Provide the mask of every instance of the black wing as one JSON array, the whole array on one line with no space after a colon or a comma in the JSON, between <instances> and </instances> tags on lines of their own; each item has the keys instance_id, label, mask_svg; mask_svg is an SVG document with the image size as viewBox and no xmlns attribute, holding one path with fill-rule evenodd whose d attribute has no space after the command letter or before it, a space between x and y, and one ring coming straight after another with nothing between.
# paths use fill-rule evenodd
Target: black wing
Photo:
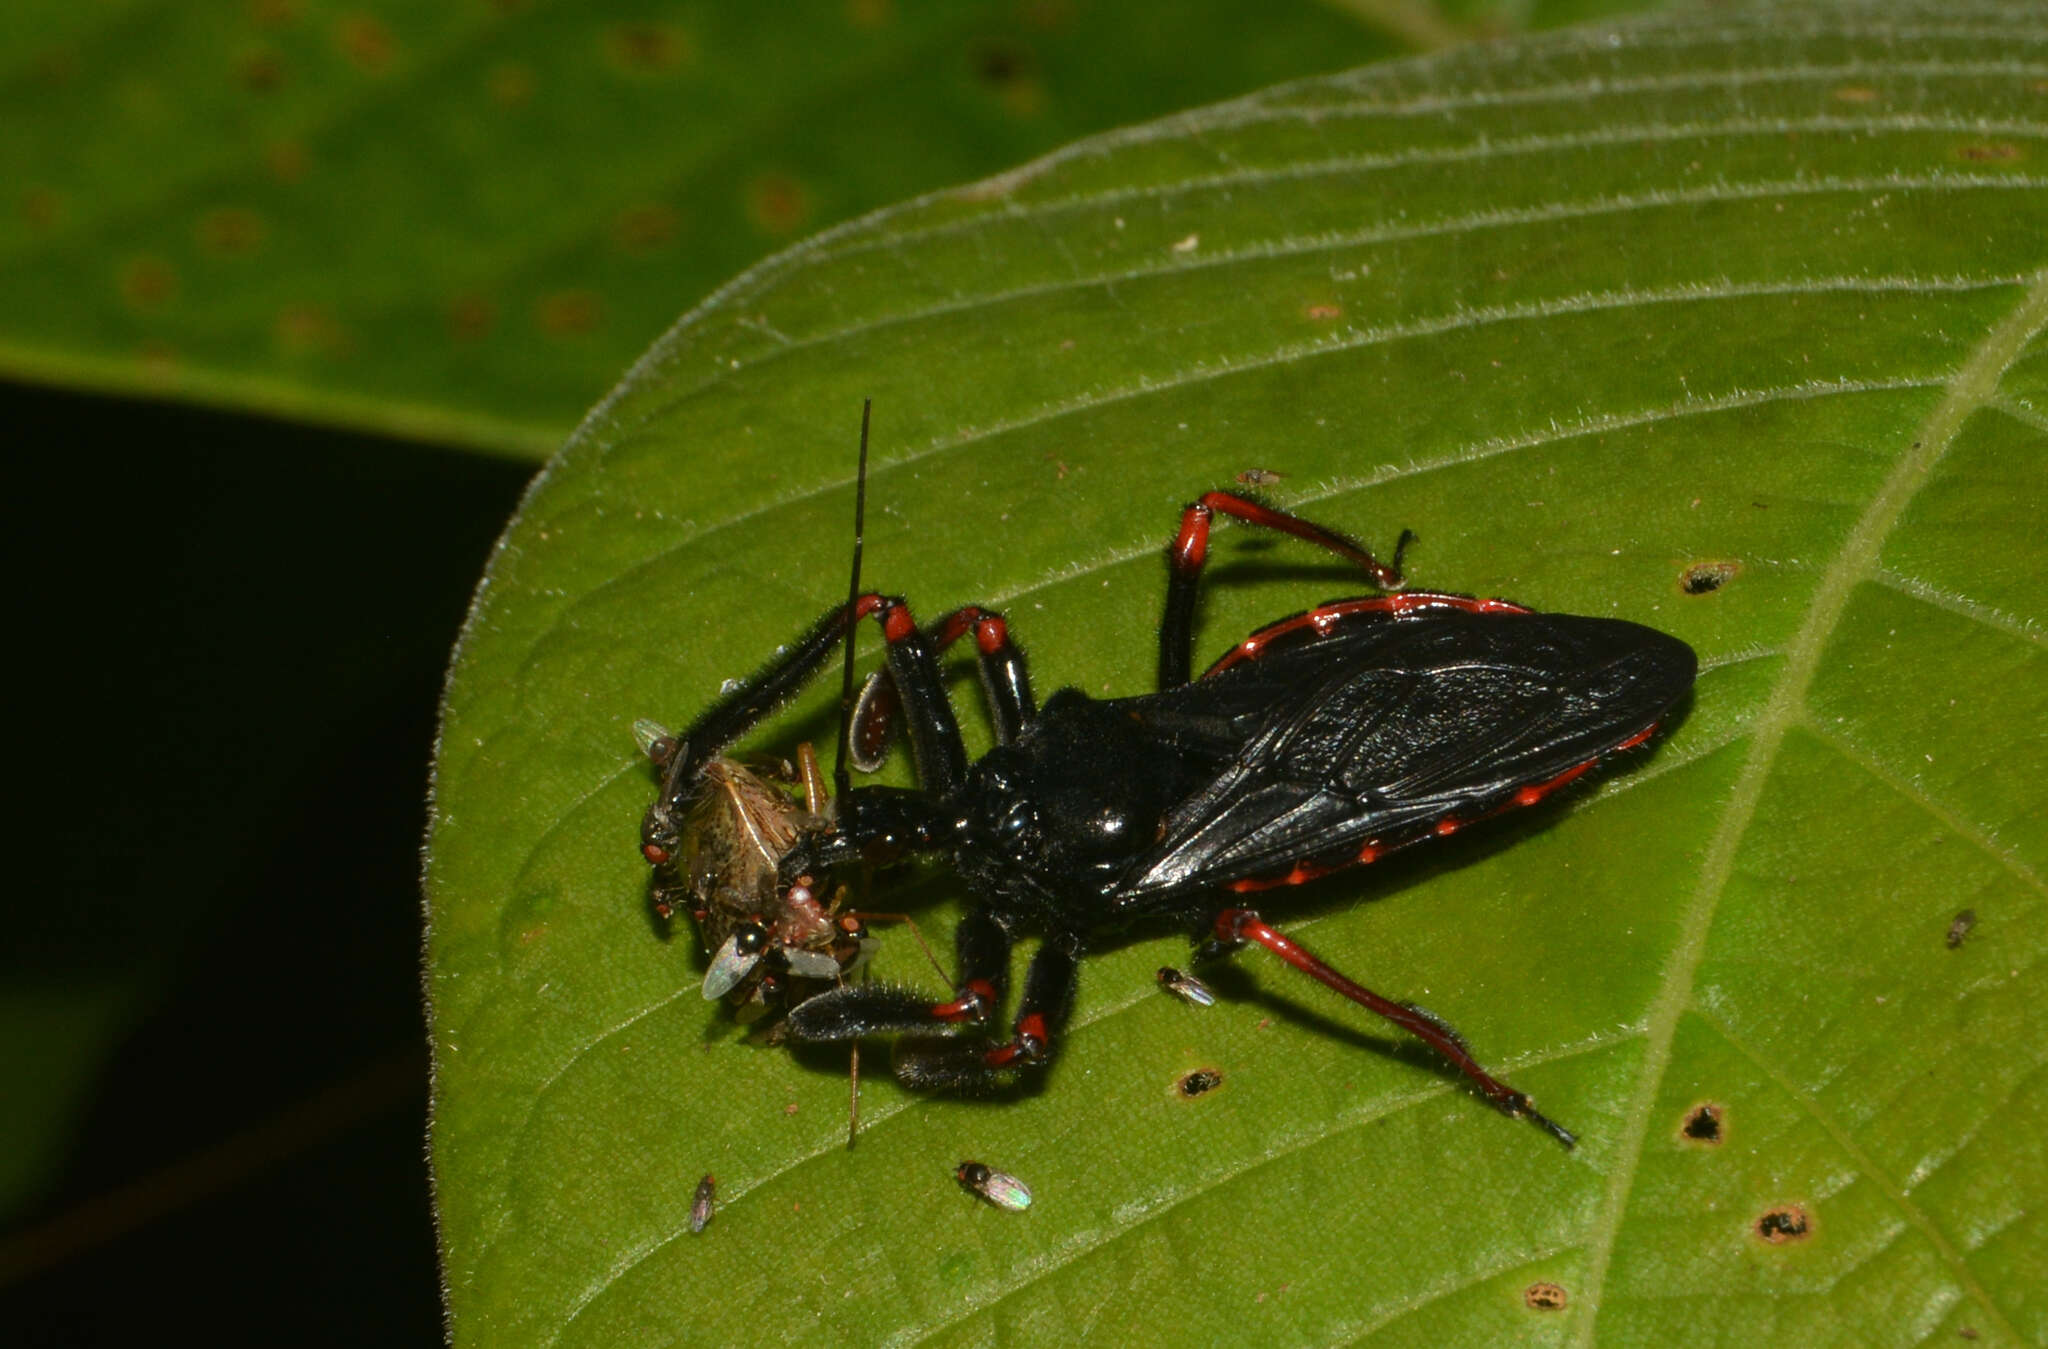
<instances>
[{"instance_id":1,"label":"black wing","mask_svg":"<svg viewBox=\"0 0 2048 1349\"><path fill-rule=\"evenodd\" d=\"M1694 682L1697 658L1685 642L1620 620L1537 613L1487 614L1445 607L1406 615L1361 613L1325 634L1233 666L1184 689L1132 701L1149 727L1170 740L1207 721L1213 734L1190 736L1210 747L1233 741L1235 749L1209 782L1170 812L1158 844L1133 864L1118 887L1120 906L1152 909L1168 894L1285 872L1298 863L1342 864L1370 842L1387 848L1414 840L1447 819L1469 820L1509 803L1522 787L1542 784L1617 747L1653 726Z\"/></svg>"}]
</instances>

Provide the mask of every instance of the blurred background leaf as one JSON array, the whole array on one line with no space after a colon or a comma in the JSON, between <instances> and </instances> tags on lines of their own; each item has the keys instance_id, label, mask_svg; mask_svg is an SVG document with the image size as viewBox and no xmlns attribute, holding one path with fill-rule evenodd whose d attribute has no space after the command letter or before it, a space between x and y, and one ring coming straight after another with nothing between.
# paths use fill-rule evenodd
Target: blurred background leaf
<instances>
[{"instance_id":1,"label":"blurred background leaf","mask_svg":"<svg viewBox=\"0 0 2048 1349\"><path fill-rule=\"evenodd\" d=\"M1825 1340L2048 1339L2042 910L2048 734L2038 503L2048 489L2048 181L2041 173L2048 31L2032 8L1957 4L1743 10L1509 43L1298 84L1079 145L1021 170L834 229L751 270L669 334L549 467L496 552L449 683L429 877L438 1197L457 1342L630 1345L825 1335L839 1342L1177 1341L1199 1327L1248 1343ZM1201 1014L1156 992L1151 972L1186 946L1150 933L1090 958L1067 1051L1042 1091L1015 1103L912 1098L871 1072L860 1148L844 1150L844 1058L756 1049L697 995L701 955L650 922L635 829L653 787L628 729L642 715L680 723L832 601L844 576L857 406L877 399L869 574L931 615L969 600L1006 606L1045 688L1134 693L1149 679L1166 533L1190 494L1260 468L1282 501L1375 542L1412 525L1419 583L1655 623L1692 641L1705 663L1696 700L1664 744L1578 799L1274 903L1333 962L1443 1015L1585 1141L1568 1156L1273 964L1242 957ZM1229 529L1203 613L1203 658L1262 620L1357 586L1355 577ZM1039 1193L1024 1218L976 1206L949 1178L962 1156L1014 1170ZM833 690L821 687L761 734L765 747L831 735ZM876 896L948 931L959 892L943 875ZM724 1196L712 1229L688 1234L691 1191L708 1170ZM909 940L889 934L884 975L929 983ZM1220 1069L1224 1087L1190 1102L1174 1088L1193 1067Z\"/></svg>"},{"instance_id":2,"label":"blurred background leaf","mask_svg":"<svg viewBox=\"0 0 2048 1349\"><path fill-rule=\"evenodd\" d=\"M1252 10L1221 0L1138 7L1071 0L809 0L771 5L469 0L426 6L389 0L263 0L195 5L15 0L0 46L0 153L12 206L0 219L0 372L82 388L150 392L538 459L680 312L766 252L863 211L1008 166L1076 137L1287 79L1497 31L1641 5L1289 1Z\"/></svg>"}]
</instances>

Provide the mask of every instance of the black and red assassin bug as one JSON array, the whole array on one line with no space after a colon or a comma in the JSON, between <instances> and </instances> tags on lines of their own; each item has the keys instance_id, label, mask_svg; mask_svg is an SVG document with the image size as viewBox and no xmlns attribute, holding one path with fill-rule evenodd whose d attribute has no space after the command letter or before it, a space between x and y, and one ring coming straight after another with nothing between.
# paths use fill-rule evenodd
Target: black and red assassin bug
<instances>
[{"instance_id":1,"label":"black and red assassin bug","mask_svg":"<svg viewBox=\"0 0 2048 1349\"><path fill-rule=\"evenodd\" d=\"M1389 1000L1351 981L1242 905L1244 896L1317 878L1547 797L1610 754L1643 744L1695 680L1696 656L1683 641L1625 620L1540 613L1503 600L1404 590L1400 571L1333 530L1235 493L1212 491L1187 508L1171 546L1156 693L1105 700L1062 688L1040 707L1002 615L970 605L919 628L901 597L858 591L823 615L770 665L710 707L679 741L668 781L694 781L695 768L800 688L859 619L880 624L894 700L868 709L869 720L900 708L921 787L840 789L831 829L803 836L781 863L786 882L854 860L880 864L914 853L946 853L976 902L955 933L960 981L947 1002L876 984L835 988L796 1006L786 1024L797 1039L827 1041L984 1025L1004 1006L1014 937L1041 933L1008 1042L944 1033L899 1042L896 1073L912 1087L980 1087L1051 1062L1074 999L1079 960L1093 940L1143 921L1176 920L1192 925L1210 955L1250 941L1433 1046L1509 1116L1527 1116L1569 1147L1574 1138L1480 1066L1460 1036L1430 1012ZM1331 601L1257 630L1192 680L1192 615L1216 513L1311 542L1365 569L1383 594ZM939 674L938 652L971 633L999 743L971 765ZM643 849L656 864L671 853L675 802L664 795L643 822Z\"/></svg>"}]
</instances>

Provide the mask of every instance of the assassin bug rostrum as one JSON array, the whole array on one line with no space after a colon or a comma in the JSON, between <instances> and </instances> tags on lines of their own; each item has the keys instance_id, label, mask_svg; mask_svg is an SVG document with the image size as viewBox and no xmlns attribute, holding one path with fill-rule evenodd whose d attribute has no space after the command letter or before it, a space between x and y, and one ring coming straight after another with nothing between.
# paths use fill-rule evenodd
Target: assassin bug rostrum
<instances>
[{"instance_id":1,"label":"assassin bug rostrum","mask_svg":"<svg viewBox=\"0 0 2048 1349\"><path fill-rule=\"evenodd\" d=\"M670 777L714 753L800 687L861 618L882 627L891 697L863 699L862 745L882 744L891 716L903 719L920 787L841 789L831 828L803 836L782 862L784 880L817 875L844 861L886 862L913 853L946 853L975 901L957 930L958 985L946 1002L876 985L834 988L795 1007L787 1023L796 1038L825 1041L928 1032L899 1043L897 1075L910 1086L977 1086L1050 1063L1074 1000L1079 961L1092 942L1143 921L1187 922L1214 952L1251 941L1434 1047L1508 1115L1529 1117L1570 1147L1573 1137L1479 1065L1460 1036L1429 1011L1389 1000L1349 980L1244 906L1245 896L1318 878L1546 797L1612 753L1641 745L1694 681L1696 656L1681 640L1623 620L1540 613L1506 601L1403 589L1401 574L1337 532L1238 494L1211 491L1186 509L1172 545L1155 693L1103 700L1062 688L1040 707L1003 615L970 605L919 629L902 598L855 589L767 667L708 710L684 737ZM1193 609L1216 513L1301 538L1364 568L1382 593L1326 603L1260 628L1191 680ZM938 652L972 635L998 744L971 764L940 679ZM1012 941L1026 931L1041 934L1007 1042L945 1032L989 1022L1005 1004ZM643 825L643 849L658 863L674 840L666 795Z\"/></svg>"}]
</instances>

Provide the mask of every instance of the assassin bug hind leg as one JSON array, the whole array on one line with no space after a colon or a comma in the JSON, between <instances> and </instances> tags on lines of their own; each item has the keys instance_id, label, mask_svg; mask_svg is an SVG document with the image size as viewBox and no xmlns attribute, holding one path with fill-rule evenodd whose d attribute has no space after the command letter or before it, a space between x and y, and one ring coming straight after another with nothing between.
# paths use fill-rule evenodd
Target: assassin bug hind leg
<instances>
[{"instance_id":1,"label":"assassin bug hind leg","mask_svg":"<svg viewBox=\"0 0 2048 1349\"><path fill-rule=\"evenodd\" d=\"M1269 926L1253 910L1234 908L1223 910L1214 921L1215 941L1224 950L1249 941L1258 943L1289 964L1352 1001L1380 1015L1432 1047L1473 1082L1496 1107L1511 1117L1526 1117L1569 1149L1576 1145L1575 1135L1536 1110L1528 1095L1496 1079L1476 1062L1462 1036L1435 1014L1409 1004L1393 1002L1347 978L1298 943Z\"/></svg>"},{"instance_id":2,"label":"assassin bug hind leg","mask_svg":"<svg viewBox=\"0 0 2048 1349\"><path fill-rule=\"evenodd\" d=\"M1398 539L1391 564L1382 563L1370 551L1342 533L1254 499L1232 492L1210 491L1184 509L1178 531L1166 550L1169 567L1168 589L1160 626L1158 686L1162 691L1188 684L1192 670L1193 622L1199 581L1207 562L1209 533L1218 511L1243 522L1300 538L1362 568L1381 592L1398 592L1407 586L1400 563L1414 535L1405 528Z\"/></svg>"}]
</instances>

